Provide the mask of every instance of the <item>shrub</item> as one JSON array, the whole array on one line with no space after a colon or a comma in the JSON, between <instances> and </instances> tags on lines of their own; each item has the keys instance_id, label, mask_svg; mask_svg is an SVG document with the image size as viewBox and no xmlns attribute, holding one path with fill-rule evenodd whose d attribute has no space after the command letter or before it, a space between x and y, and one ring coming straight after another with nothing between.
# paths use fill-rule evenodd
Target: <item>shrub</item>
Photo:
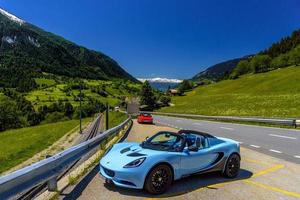
<instances>
[{"instance_id":1,"label":"shrub","mask_svg":"<svg viewBox=\"0 0 300 200\"><path fill-rule=\"evenodd\" d=\"M272 60L270 64L271 68L274 69L285 67L289 65L289 55L286 54L282 54Z\"/></svg>"},{"instance_id":2,"label":"shrub","mask_svg":"<svg viewBox=\"0 0 300 200\"><path fill-rule=\"evenodd\" d=\"M252 69L255 73L259 73L269 71L271 59L268 55L257 55L251 59L250 64Z\"/></svg>"},{"instance_id":3,"label":"shrub","mask_svg":"<svg viewBox=\"0 0 300 200\"><path fill-rule=\"evenodd\" d=\"M235 79L239 77L241 75L248 73L252 71L252 69L250 65L249 61L245 60L243 60L238 63L238 64L234 69L230 75L231 80L232 79Z\"/></svg>"}]
</instances>

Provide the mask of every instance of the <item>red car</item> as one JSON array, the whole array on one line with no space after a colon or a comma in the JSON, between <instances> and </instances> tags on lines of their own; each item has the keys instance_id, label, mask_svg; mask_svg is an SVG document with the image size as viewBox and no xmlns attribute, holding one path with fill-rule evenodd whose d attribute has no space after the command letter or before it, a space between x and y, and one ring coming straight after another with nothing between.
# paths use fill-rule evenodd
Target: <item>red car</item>
<instances>
[{"instance_id":1,"label":"red car","mask_svg":"<svg viewBox=\"0 0 300 200\"><path fill-rule=\"evenodd\" d=\"M137 118L138 123L151 123L152 125L153 121L153 116L152 118L151 114L145 113L141 113Z\"/></svg>"}]
</instances>

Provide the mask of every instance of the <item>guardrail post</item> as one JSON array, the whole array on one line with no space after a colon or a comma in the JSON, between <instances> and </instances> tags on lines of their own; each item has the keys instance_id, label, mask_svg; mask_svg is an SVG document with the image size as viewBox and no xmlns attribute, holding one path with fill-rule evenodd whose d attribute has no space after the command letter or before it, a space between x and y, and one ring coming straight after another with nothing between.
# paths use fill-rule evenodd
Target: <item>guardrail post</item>
<instances>
[{"instance_id":1,"label":"guardrail post","mask_svg":"<svg viewBox=\"0 0 300 200\"><path fill-rule=\"evenodd\" d=\"M57 177L55 177L51 179L47 182L48 191L54 192L52 191L57 191Z\"/></svg>"},{"instance_id":2,"label":"guardrail post","mask_svg":"<svg viewBox=\"0 0 300 200\"><path fill-rule=\"evenodd\" d=\"M297 128L298 126L299 124L300 126L300 119L296 119L295 121L294 119L294 127Z\"/></svg>"},{"instance_id":3,"label":"guardrail post","mask_svg":"<svg viewBox=\"0 0 300 200\"><path fill-rule=\"evenodd\" d=\"M51 179L47 181L47 184L48 190L54 192L52 191L57 191L57 177L53 177L55 178L51 178ZM50 155L46 155L46 158L50 158L52 156Z\"/></svg>"},{"instance_id":4,"label":"guardrail post","mask_svg":"<svg viewBox=\"0 0 300 200\"><path fill-rule=\"evenodd\" d=\"M106 103L106 130L110 129L109 128L109 105L110 104Z\"/></svg>"}]
</instances>

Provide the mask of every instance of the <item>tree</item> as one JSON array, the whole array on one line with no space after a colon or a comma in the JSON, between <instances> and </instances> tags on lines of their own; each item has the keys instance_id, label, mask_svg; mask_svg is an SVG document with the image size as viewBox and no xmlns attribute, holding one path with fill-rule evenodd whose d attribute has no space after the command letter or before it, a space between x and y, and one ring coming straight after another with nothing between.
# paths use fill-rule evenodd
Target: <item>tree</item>
<instances>
[{"instance_id":1,"label":"tree","mask_svg":"<svg viewBox=\"0 0 300 200\"><path fill-rule=\"evenodd\" d=\"M192 83L191 82L187 80L183 80L178 86L178 91L181 95L182 94L188 90L192 89L193 87Z\"/></svg>"},{"instance_id":2,"label":"tree","mask_svg":"<svg viewBox=\"0 0 300 200\"><path fill-rule=\"evenodd\" d=\"M140 101L141 105L147 105L147 106L149 110L153 110L155 108L156 102L152 87L150 85L148 81L145 81L142 86L140 96L141 97Z\"/></svg>"},{"instance_id":3,"label":"tree","mask_svg":"<svg viewBox=\"0 0 300 200\"><path fill-rule=\"evenodd\" d=\"M289 55L287 54L283 54L279 55L280 56L274 58L271 62L270 65L272 69L275 69L285 67L289 65Z\"/></svg>"},{"instance_id":4,"label":"tree","mask_svg":"<svg viewBox=\"0 0 300 200\"><path fill-rule=\"evenodd\" d=\"M160 100L163 105L164 106L168 106L171 100L170 96L164 95L163 94L160 98Z\"/></svg>"},{"instance_id":5,"label":"tree","mask_svg":"<svg viewBox=\"0 0 300 200\"><path fill-rule=\"evenodd\" d=\"M70 118L71 118L74 112L74 110L72 104L70 102L66 102L64 105L65 115Z\"/></svg>"},{"instance_id":6,"label":"tree","mask_svg":"<svg viewBox=\"0 0 300 200\"><path fill-rule=\"evenodd\" d=\"M269 71L269 70L271 59L268 55L257 55L251 59L250 64L252 68L255 73L259 73Z\"/></svg>"},{"instance_id":7,"label":"tree","mask_svg":"<svg viewBox=\"0 0 300 200\"><path fill-rule=\"evenodd\" d=\"M300 45L297 46L297 47L290 52L289 53L289 64L294 65L300 65Z\"/></svg>"},{"instance_id":8,"label":"tree","mask_svg":"<svg viewBox=\"0 0 300 200\"><path fill-rule=\"evenodd\" d=\"M20 113L17 107L17 104L9 98L7 97L2 97L0 103L0 131L3 131L10 128L17 128L21 127L21 122L19 117L20 115Z\"/></svg>"},{"instance_id":9,"label":"tree","mask_svg":"<svg viewBox=\"0 0 300 200\"><path fill-rule=\"evenodd\" d=\"M245 60L241 60L243 61L240 61L236 67L235 67L230 76L231 79L235 79L239 77L241 75L248 73L252 71L251 68L249 61Z\"/></svg>"}]
</instances>

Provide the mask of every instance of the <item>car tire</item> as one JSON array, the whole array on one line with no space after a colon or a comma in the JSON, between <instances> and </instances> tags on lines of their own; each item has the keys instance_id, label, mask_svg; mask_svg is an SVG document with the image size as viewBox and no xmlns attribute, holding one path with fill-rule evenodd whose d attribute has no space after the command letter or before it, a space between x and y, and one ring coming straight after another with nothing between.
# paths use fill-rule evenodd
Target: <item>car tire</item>
<instances>
[{"instance_id":1,"label":"car tire","mask_svg":"<svg viewBox=\"0 0 300 200\"><path fill-rule=\"evenodd\" d=\"M144 188L146 191L152 194L161 194L168 190L172 183L173 179L173 175L172 170L168 165L164 164L160 164L160 165L155 166L149 173L146 178Z\"/></svg>"},{"instance_id":2,"label":"car tire","mask_svg":"<svg viewBox=\"0 0 300 200\"><path fill-rule=\"evenodd\" d=\"M223 174L225 177L230 178L234 178L239 174L240 166L240 158L238 154L231 154L228 159L226 163L225 168Z\"/></svg>"}]
</instances>

